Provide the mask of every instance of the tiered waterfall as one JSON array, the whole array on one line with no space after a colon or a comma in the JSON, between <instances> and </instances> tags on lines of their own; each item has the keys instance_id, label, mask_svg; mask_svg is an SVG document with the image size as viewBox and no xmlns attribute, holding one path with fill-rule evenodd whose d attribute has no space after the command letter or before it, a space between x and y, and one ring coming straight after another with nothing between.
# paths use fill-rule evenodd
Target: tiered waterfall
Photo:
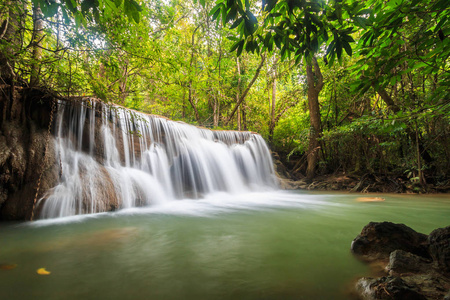
<instances>
[{"instance_id":1,"label":"tiered waterfall","mask_svg":"<svg viewBox=\"0 0 450 300\"><path fill-rule=\"evenodd\" d=\"M213 192L241 193L264 189L273 189L276 185L271 156L266 144L260 135L249 132L225 131L213 131L151 115L144 114L91 100L85 100L76 104L59 101L55 127L54 139L59 176L59 183L45 195L39 203L40 217L51 218L116 210L116 209L150 205L186 198L196 199Z\"/></svg>"}]
</instances>

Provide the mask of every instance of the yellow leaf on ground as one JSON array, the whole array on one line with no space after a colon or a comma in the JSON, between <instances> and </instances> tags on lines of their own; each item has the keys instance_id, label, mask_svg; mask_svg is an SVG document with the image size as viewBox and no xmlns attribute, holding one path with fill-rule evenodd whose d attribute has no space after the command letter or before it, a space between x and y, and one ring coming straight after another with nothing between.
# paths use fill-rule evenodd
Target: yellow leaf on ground
<instances>
[{"instance_id":1,"label":"yellow leaf on ground","mask_svg":"<svg viewBox=\"0 0 450 300\"><path fill-rule=\"evenodd\" d=\"M42 275L48 275L52 272L47 271L45 268L41 268L37 270L37 274Z\"/></svg>"},{"instance_id":2,"label":"yellow leaf on ground","mask_svg":"<svg viewBox=\"0 0 450 300\"><path fill-rule=\"evenodd\" d=\"M10 270L16 268L17 266L17 264L0 264L0 269L6 270Z\"/></svg>"},{"instance_id":3,"label":"yellow leaf on ground","mask_svg":"<svg viewBox=\"0 0 450 300\"><path fill-rule=\"evenodd\" d=\"M359 202L378 202L385 201L385 198L377 197L360 197L356 199Z\"/></svg>"}]
</instances>

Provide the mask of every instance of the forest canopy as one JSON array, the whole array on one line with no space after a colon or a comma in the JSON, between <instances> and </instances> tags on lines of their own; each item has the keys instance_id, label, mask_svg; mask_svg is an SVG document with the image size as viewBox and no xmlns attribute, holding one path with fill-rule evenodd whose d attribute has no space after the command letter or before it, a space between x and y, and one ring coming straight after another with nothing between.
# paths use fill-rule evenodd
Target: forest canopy
<instances>
[{"instance_id":1,"label":"forest canopy","mask_svg":"<svg viewBox=\"0 0 450 300\"><path fill-rule=\"evenodd\" d=\"M141 111L214 129L250 130L262 134L296 178L341 172L348 174L379 174L400 176L420 190L428 183L445 184L449 180L450 160L450 10L447 0L420 1L416 0L367 1L345 0L161 0L155 1L123 0L6 0L0 3L0 84L49 89L63 97L83 96L94 97Z\"/></svg>"}]
</instances>

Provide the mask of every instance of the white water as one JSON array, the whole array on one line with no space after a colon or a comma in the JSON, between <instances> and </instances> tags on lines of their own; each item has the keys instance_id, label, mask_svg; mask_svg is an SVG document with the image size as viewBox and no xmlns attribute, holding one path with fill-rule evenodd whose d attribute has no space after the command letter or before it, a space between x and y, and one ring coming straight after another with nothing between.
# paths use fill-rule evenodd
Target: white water
<instances>
[{"instance_id":1,"label":"white water","mask_svg":"<svg viewBox=\"0 0 450 300\"><path fill-rule=\"evenodd\" d=\"M275 189L276 185L272 161L268 148L260 135L248 132L224 131L214 131L198 128L190 125L95 102L83 102L78 105L66 106L64 102L59 102L58 109L55 140L56 158L60 162L59 171L60 176L59 183L40 200L41 209L40 218L52 218L94 213L126 208L162 204L179 199L201 199L218 192L238 195L254 191L261 191Z\"/></svg>"}]
</instances>

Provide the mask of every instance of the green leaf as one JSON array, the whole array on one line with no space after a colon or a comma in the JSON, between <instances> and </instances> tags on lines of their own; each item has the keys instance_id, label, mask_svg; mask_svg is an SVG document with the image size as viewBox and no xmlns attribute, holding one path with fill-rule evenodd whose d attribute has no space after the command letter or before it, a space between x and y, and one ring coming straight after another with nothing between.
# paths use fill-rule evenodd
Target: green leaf
<instances>
[{"instance_id":1,"label":"green leaf","mask_svg":"<svg viewBox=\"0 0 450 300\"><path fill-rule=\"evenodd\" d=\"M367 29L366 22L367 24L367 19L360 17L355 17L354 19L363 29Z\"/></svg>"},{"instance_id":2,"label":"green leaf","mask_svg":"<svg viewBox=\"0 0 450 300\"><path fill-rule=\"evenodd\" d=\"M263 10L268 12L272 10L275 6L277 4L278 0L263 0Z\"/></svg>"},{"instance_id":3,"label":"green leaf","mask_svg":"<svg viewBox=\"0 0 450 300\"><path fill-rule=\"evenodd\" d=\"M236 41L235 42L240 40L236 37L234 36L227 36L227 40L228 39L232 41Z\"/></svg>"},{"instance_id":4,"label":"green leaf","mask_svg":"<svg viewBox=\"0 0 450 300\"><path fill-rule=\"evenodd\" d=\"M217 9L214 14L212 18L213 21L216 20L220 13L220 9Z\"/></svg>"},{"instance_id":5,"label":"green leaf","mask_svg":"<svg viewBox=\"0 0 450 300\"><path fill-rule=\"evenodd\" d=\"M66 6L69 10L71 13L75 14L77 10L77 4L75 0L65 0Z\"/></svg>"},{"instance_id":6,"label":"green leaf","mask_svg":"<svg viewBox=\"0 0 450 300\"><path fill-rule=\"evenodd\" d=\"M342 45L340 39L337 39L336 41L335 48L338 59L340 59L342 54Z\"/></svg>"},{"instance_id":7,"label":"green leaf","mask_svg":"<svg viewBox=\"0 0 450 300\"><path fill-rule=\"evenodd\" d=\"M356 12L357 17L359 15L371 14L372 10L373 9L364 9L360 10L357 14Z\"/></svg>"},{"instance_id":8,"label":"green leaf","mask_svg":"<svg viewBox=\"0 0 450 300\"><path fill-rule=\"evenodd\" d=\"M242 40L242 42L239 46L237 50L237 56L238 58L241 54L243 50L244 42L244 40Z\"/></svg>"},{"instance_id":9,"label":"green leaf","mask_svg":"<svg viewBox=\"0 0 450 300\"><path fill-rule=\"evenodd\" d=\"M271 33L267 33L263 42L264 46L268 47L269 44L272 36Z\"/></svg>"},{"instance_id":10,"label":"green leaf","mask_svg":"<svg viewBox=\"0 0 450 300\"><path fill-rule=\"evenodd\" d=\"M230 48L230 52L232 52L236 50L236 49L244 44L244 40L241 40L237 42Z\"/></svg>"},{"instance_id":11,"label":"green leaf","mask_svg":"<svg viewBox=\"0 0 450 300\"><path fill-rule=\"evenodd\" d=\"M329 45L327 49L326 54L327 55L333 52L335 45L335 41L332 41Z\"/></svg>"},{"instance_id":12,"label":"green leaf","mask_svg":"<svg viewBox=\"0 0 450 300\"><path fill-rule=\"evenodd\" d=\"M249 18L245 18L244 22L245 34L247 36L253 34L256 30L256 19L252 13L248 11L247 13L247 17Z\"/></svg>"},{"instance_id":13,"label":"green leaf","mask_svg":"<svg viewBox=\"0 0 450 300\"><path fill-rule=\"evenodd\" d=\"M237 8L234 6L233 6L228 13L226 17L225 23L229 22L230 20L234 20L236 18L237 12Z\"/></svg>"},{"instance_id":14,"label":"green leaf","mask_svg":"<svg viewBox=\"0 0 450 300\"><path fill-rule=\"evenodd\" d=\"M352 56L352 48L349 43L345 40L342 40L342 44L346 52L349 56Z\"/></svg>"},{"instance_id":15,"label":"green leaf","mask_svg":"<svg viewBox=\"0 0 450 300\"><path fill-rule=\"evenodd\" d=\"M209 16L211 16L215 14L216 12L222 10L220 9L225 9L221 6L223 6L223 3L219 3L215 5L210 11Z\"/></svg>"},{"instance_id":16,"label":"green leaf","mask_svg":"<svg viewBox=\"0 0 450 300\"><path fill-rule=\"evenodd\" d=\"M241 24L243 20L243 17L241 17L237 19L230 27L230 29L234 29L235 28Z\"/></svg>"},{"instance_id":17,"label":"green leaf","mask_svg":"<svg viewBox=\"0 0 450 300\"><path fill-rule=\"evenodd\" d=\"M136 23L139 23L140 21L140 16L139 12L135 10L136 11L134 11L131 13L133 18Z\"/></svg>"}]
</instances>

